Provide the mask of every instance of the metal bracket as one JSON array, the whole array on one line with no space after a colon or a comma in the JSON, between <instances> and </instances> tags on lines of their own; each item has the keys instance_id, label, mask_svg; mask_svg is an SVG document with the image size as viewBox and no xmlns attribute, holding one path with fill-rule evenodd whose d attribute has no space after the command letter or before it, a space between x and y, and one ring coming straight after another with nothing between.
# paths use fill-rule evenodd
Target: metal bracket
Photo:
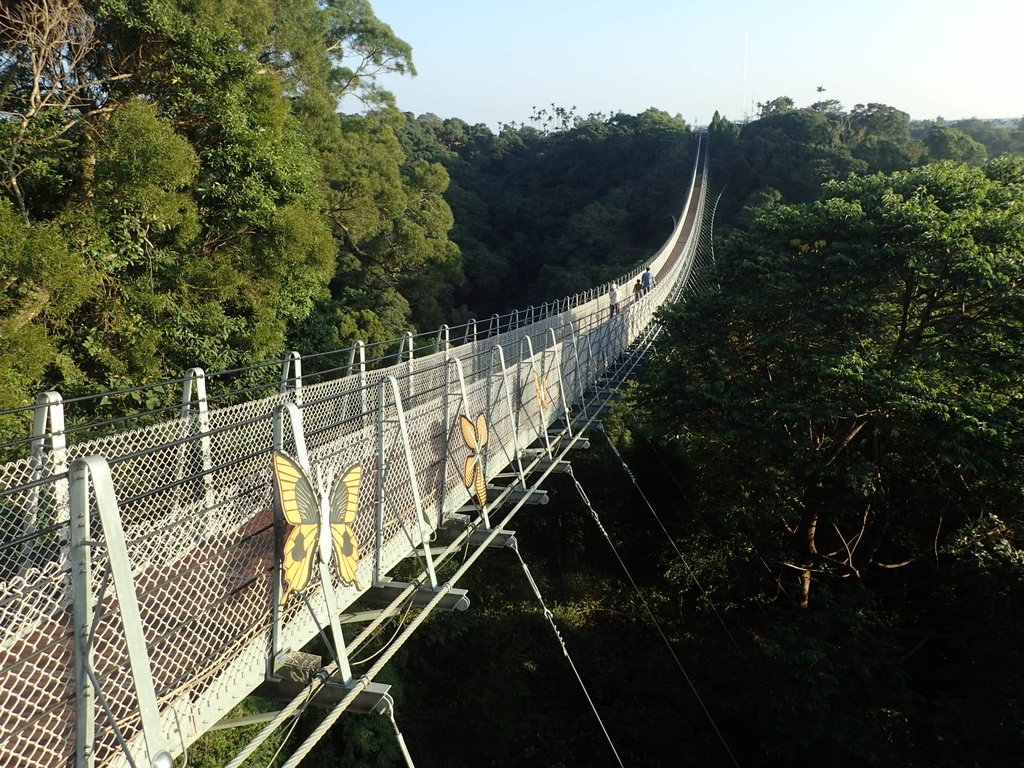
<instances>
[{"instance_id":1,"label":"metal bracket","mask_svg":"<svg viewBox=\"0 0 1024 768\"><path fill-rule=\"evenodd\" d=\"M460 514L453 514L447 519L442 527L437 532L437 543L443 545L450 544L456 540L469 528L470 531L466 539L471 546L481 546L493 532L493 529L473 526L468 516ZM515 539L515 531L505 530L498 533L488 547L498 549L508 547Z\"/></svg>"},{"instance_id":2,"label":"metal bracket","mask_svg":"<svg viewBox=\"0 0 1024 768\"><path fill-rule=\"evenodd\" d=\"M360 599L371 605L390 605L411 584L386 578L382 581L373 585L361 595ZM456 610L464 611L470 606L467 590L458 588L451 588L448 592L438 603L436 607L441 610L451 611ZM428 604L434 597L438 589L427 585L418 585L416 589L412 594L412 605L417 606L423 606Z\"/></svg>"},{"instance_id":3,"label":"metal bracket","mask_svg":"<svg viewBox=\"0 0 1024 768\"><path fill-rule=\"evenodd\" d=\"M352 375L355 370L358 374L358 384L360 408L360 426L365 426L365 420L367 415L366 346L362 340L357 340L349 350L349 358L346 370L346 377Z\"/></svg>"},{"instance_id":4,"label":"metal bracket","mask_svg":"<svg viewBox=\"0 0 1024 768\"><path fill-rule=\"evenodd\" d=\"M68 456L65 429L64 403L60 394L52 390L38 394L36 400L31 441L33 477L34 482L31 491L30 513L26 515L22 526L21 567L23 571L31 565L32 534L41 527L69 521L69 484L65 477L68 470ZM46 520L40 520L40 512L48 506L43 501L42 495L46 486L52 487L52 514ZM66 551L67 539L62 537L62 550Z\"/></svg>"},{"instance_id":5,"label":"metal bracket","mask_svg":"<svg viewBox=\"0 0 1024 768\"><path fill-rule=\"evenodd\" d=\"M302 379L302 364L300 352L290 351L286 355L283 361L281 378L279 386L279 393L286 395L291 393L293 402L297 405L301 406L303 402Z\"/></svg>"},{"instance_id":6,"label":"metal bracket","mask_svg":"<svg viewBox=\"0 0 1024 768\"><path fill-rule=\"evenodd\" d=\"M520 341L520 370L523 363L527 363L534 380L521 383L521 392L525 393L528 387L533 389L537 408L537 425L530 425L536 429L538 439L542 438L548 456L552 456L550 443L544 423L544 406L537 396L539 387L544 386L543 376L545 372L538 368L531 337L525 334ZM520 407L517 411L517 421L520 413L525 409L527 398L520 394Z\"/></svg>"},{"instance_id":7,"label":"metal bracket","mask_svg":"<svg viewBox=\"0 0 1024 768\"><path fill-rule=\"evenodd\" d=\"M415 366L414 362L415 356L415 341L411 331L406 331L400 339L396 362L400 364L404 361L406 362L407 397L411 400L415 395L414 374Z\"/></svg>"},{"instance_id":8,"label":"metal bracket","mask_svg":"<svg viewBox=\"0 0 1024 768\"><path fill-rule=\"evenodd\" d=\"M526 488L526 480L521 459L521 447L518 426L518 414L513 402L507 367L503 349L501 344L497 344L492 348L490 366L487 378L487 399L489 413L493 416L495 401L500 395L500 391L504 391L504 398L512 430L513 445L511 453L502 445L517 475L522 486ZM498 381L496 385L492 383L496 377Z\"/></svg>"},{"instance_id":9,"label":"metal bracket","mask_svg":"<svg viewBox=\"0 0 1024 768\"><path fill-rule=\"evenodd\" d=\"M314 678L320 677L323 684L311 702L312 706L333 707L359 685L359 681L351 678L343 679L337 675L326 677L321 656L297 651L283 656L275 668L274 678L263 683L256 689L256 695L275 700L291 701L305 690ZM373 713L381 714L387 711L384 699L390 699L389 692L391 685L370 682L362 684L361 689L347 711L366 714ZM221 729L253 723L243 719L238 721L222 721L214 728Z\"/></svg>"},{"instance_id":10,"label":"metal bracket","mask_svg":"<svg viewBox=\"0 0 1024 768\"><path fill-rule=\"evenodd\" d=\"M205 373L202 368L195 367L186 371L183 382L181 409L180 413L183 427L183 439L199 435L200 468L202 475L201 482L203 490L204 519L201 534L205 538L210 532L208 515L215 505L215 498L212 473L213 465L209 415ZM184 477L189 444L188 440L183 440L178 449L177 479ZM175 501L177 511L184 488L179 484Z\"/></svg>"},{"instance_id":11,"label":"metal bracket","mask_svg":"<svg viewBox=\"0 0 1024 768\"><path fill-rule=\"evenodd\" d=\"M488 489L499 491L495 504L517 503L521 501L528 505L545 505L550 501L546 490L540 489L523 488L515 486L507 486L489 485ZM457 511L461 513L477 511L474 505L466 505ZM484 525L489 528L490 524L484 520Z\"/></svg>"},{"instance_id":12,"label":"metal bracket","mask_svg":"<svg viewBox=\"0 0 1024 768\"><path fill-rule=\"evenodd\" d=\"M472 421L474 417L469 411L466 385L462 362L458 357L446 358L445 371L445 389L443 401L443 422L446 441L451 434L454 424L451 401L457 395L461 400L461 414ZM442 456L442 464L438 482L438 513L435 527L439 526L444 513L447 499L447 470L450 459L450 450L445 450ZM488 449L486 443L480 451L481 468L486 479ZM488 520L489 505L485 503L480 507L474 506L473 509L479 509L484 519ZM488 424L492 423L492 416L489 409L485 414ZM457 391L453 391L453 367L455 372L454 381L457 386Z\"/></svg>"},{"instance_id":13,"label":"metal bracket","mask_svg":"<svg viewBox=\"0 0 1024 768\"><path fill-rule=\"evenodd\" d=\"M437 586L437 579L432 556L429 547L430 535L419 488L399 386L394 376L389 376L380 382L378 418L378 489L376 531L376 552L374 566L374 583L381 583L385 578L380 566L383 543L381 537L384 526L384 511L387 499L386 484L389 465L389 451L387 446L386 433L388 427L396 427L406 465L413 498L419 542L413 541L411 535L403 524L414 550L418 544L422 545L426 568L431 585ZM390 420L385 417L389 390L396 417Z\"/></svg>"},{"instance_id":14,"label":"metal bracket","mask_svg":"<svg viewBox=\"0 0 1024 768\"><path fill-rule=\"evenodd\" d=\"M538 472L546 472L550 470L551 473L567 473L571 471L571 463L568 461L542 458L533 466L533 471Z\"/></svg>"}]
</instances>

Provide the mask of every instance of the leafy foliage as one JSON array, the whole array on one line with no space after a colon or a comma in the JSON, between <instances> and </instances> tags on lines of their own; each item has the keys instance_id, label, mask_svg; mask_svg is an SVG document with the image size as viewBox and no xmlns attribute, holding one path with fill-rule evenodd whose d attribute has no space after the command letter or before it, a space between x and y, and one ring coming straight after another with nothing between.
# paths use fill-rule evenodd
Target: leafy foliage
<instances>
[{"instance_id":1,"label":"leafy foliage","mask_svg":"<svg viewBox=\"0 0 1024 768\"><path fill-rule=\"evenodd\" d=\"M409 120L402 139L412 157L420 157L444 164L452 181L446 196L456 219L451 235L463 251L465 284L457 287L452 298L480 317L526 304L536 304L582 291L617 275L657 249L672 228L672 216L682 205L680 181L693 166L688 127L682 119L652 108L638 115L576 117L571 111L556 107L546 122L537 114L541 127L505 125L496 137L485 125L470 126L456 118L443 120L432 114Z\"/></svg>"},{"instance_id":2,"label":"leafy foliage","mask_svg":"<svg viewBox=\"0 0 1024 768\"><path fill-rule=\"evenodd\" d=\"M928 764L931 759L999 764L981 723L992 718L1020 721L1013 694L1006 694L1002 675L1021 668L1017 650L1009 646L1024 589L1019 563L1019 496L1024 476L1020 380L1024 314L1021 249L1024 160L1005 158L978 168L948 163L827 184L821 200L796 206L775 205L759 215L749 233L736 233L718 253L717 292L696 296L664 316L670 338L632 400L635 409L662 440L676 446L694 480L693 499L702 516L717 522L687 535L685 549L695 553L697 569L727 605L753 592L764 606L783 593L779 606L757 619L769 676L789 670L774 690L795 685L768 717L763 747L785 764L800 764L827 744L851 764ZM746 568L737 552L737 532L771 568ZM714 580L714 562L739 560L735 578ZM992 697L980 713L967 700L980 686ZM987 598L986 577L999 581L998 601ZM967 648L963 627L984 627ZM828 733L808 724L829 712ZM1002 674L979 661L998 657ZM951 708L978 714L951 719Z\"/></svg>"},{"instance_id":3,"label":"leafy foliage","mask_svg":"<svg viewBox=\"0 0 1024 768\"><path fill-rule=\"evenodd\" d=\"M184 4L167 0L58 0L54 3L5 5L0 14L0 127L4 228L12 244L3 254L12 293L0 312L0 322L12 327L4 342L4 404L24 403L43 387L78 394L172 377L190 366L223 369L272 359L291 346L307 351L336 347L355 338L391 338L407 328L412 314L406 291L429 322L437 321L448 286L461 280L458 250L448 237L453 217L442 196L449 179L438 164L408 161L395 136L404 119L375 81L382 72L414 73L410 50L363 0L205 0ZM45 232L55 245L29 269L18 254ZM368 107L362 115L338 115L336 106L347 97Z\"/></svg>"}]
</instances>

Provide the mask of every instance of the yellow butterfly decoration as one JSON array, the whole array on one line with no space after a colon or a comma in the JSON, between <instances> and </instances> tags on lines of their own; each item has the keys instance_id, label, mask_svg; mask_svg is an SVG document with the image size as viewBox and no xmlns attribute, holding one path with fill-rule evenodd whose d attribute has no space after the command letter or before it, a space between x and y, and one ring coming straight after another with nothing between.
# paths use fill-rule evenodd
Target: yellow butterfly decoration
<instances>
[{"instance_id":1,"label":"yellow butterfly decoration","mask_svg":"<svg viewBox=\"0 0 1024 768\"><path fill-rule=\"evenodd\" d=\"M542 377L535 371L533 374L535 387L536 399L541 409L545 410L551 406L552 402L548 394L546 377Z\"/></svg>"},{"instance_id":2,"label":"yellow butterfly decoration","mask_svg":"<svg viewBox=\"0 0 1024 768\"><path fill-rule=\"evenodd\" d=\"M485 415L480 412L475 423L465 416L460 414L460 430L465 444L473 452L466 457L463 469L463 481L467 489L473 488L480 506L485 505L487 500L487 488L483 470L481 452L488 439L488 429Z\"/></svg>"},{"instance_id":3,"label":"yellow butterfly decoration","mask_svg":"<svg viewBox=\"0 0 1024 768\"><path fill-rule=\"evenodd\" d=\"M308 474L296 460L283 451L275 450L271 458L281 511L285 521L293 526L286 536L282 556L282 574L285 588L281 600L282 606L292 592L300 592L306 588L313 573L319 548L322 520L326 511L332 548L341 580L362 589L356 578L358 559L358 544L351 526L355 519L358 507L358 494L362 471L361 465L354 465L344 472L339 481L334 482L327 496L327 506L325 510ZM330 552L321 552L320 556L328 563Z\"/></svg>"}]
</instances>

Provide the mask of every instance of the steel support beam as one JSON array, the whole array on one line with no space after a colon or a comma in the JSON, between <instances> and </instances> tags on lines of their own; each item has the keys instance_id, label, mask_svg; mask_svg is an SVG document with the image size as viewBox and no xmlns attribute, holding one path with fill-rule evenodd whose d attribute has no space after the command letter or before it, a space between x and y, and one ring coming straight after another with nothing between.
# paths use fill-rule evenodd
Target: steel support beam
<instances>
[{"instance_id":1,"label":"steel support beam","mask_svg":"<svg viewBox=\"0 0 1024 768\"><path fill-rule=\"evenodd\" d=\"M383 581L375 584L360 595L360 600L370 605L390 605L401 592L411 585L406 582L396 581L386 577ZM470 602L466 589L451 588L436 607L442 610L450 611L457 610L463 611L469 608ZM440 589L425 585L419 585L413 594L412 603L416 606L424 606L431 602Z\"/></svg>"}]
</instances>

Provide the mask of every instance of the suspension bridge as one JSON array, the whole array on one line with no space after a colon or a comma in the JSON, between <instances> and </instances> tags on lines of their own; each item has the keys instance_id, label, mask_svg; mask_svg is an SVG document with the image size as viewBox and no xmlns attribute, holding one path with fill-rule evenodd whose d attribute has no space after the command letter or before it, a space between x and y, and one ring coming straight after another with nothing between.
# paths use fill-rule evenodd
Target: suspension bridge
<instances>
[{"instance_id":1,"label":"suspension bridge","mask_svg":"<svg viewBox=\"0 0 1024 768\"><path fill-rule=\"evenodd\" d=\"M0 765L10 768L167 767L204 733L240 723L225 719L238 702L257 691L286 702L228 765L242 767L265 739L315 697L330 713L285 764L295 766L337 718L347 710L390 714L393 701L375 676L432 611L468 608L470 596L455 584L488 547L515 546L509 523L524 505L547 503L543 482L552 473L566 471L608 398L650 347L657 309L700 280L707 169L707 139L698 132L696 160L682 212L670 238L652 258L618 281L624 292L648 265L657 277L653 289L610 313L607 285L545 305L436 332L319 356L289 353L284 360L227 375L191 369L179 381L113 393L144 405L141 412L85 423L74 411L103 404L44 392L24 415L33 425L29 437L4 447L8 459L0 468ZM412 605L420 609L368 670L354 677L348 658L387 620ZM328 660L302 651L318 635L332 651ZM402 562L413 562L421 575L407 582L392 576ZM437 569L455 554L462 565L442 583ZM169 388L182 392L172 411L157 404Z\"/></svg>"}]
</instances>

